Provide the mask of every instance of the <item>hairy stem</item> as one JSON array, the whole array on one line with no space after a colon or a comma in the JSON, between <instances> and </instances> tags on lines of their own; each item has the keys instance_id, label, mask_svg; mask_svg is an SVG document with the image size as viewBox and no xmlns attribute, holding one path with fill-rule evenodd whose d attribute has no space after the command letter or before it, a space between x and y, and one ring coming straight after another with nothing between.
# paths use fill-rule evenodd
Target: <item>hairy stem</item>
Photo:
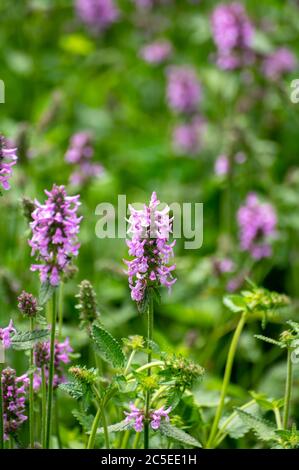
<instances>
[{"instance_id":1,"label":"hairy stem","mask_svg":"<svg viewBox=\"0 0 299 470\"><path fill-rule=\"evenodd\" d=\"M47 397L47 390L46 383L45 370L45 366L42 366L41 371L41 378L42 382L41 386L42 398L42 427L41 425L42 433L41 440L43 449L45 446L46 424L46 417Z\"/></svg>"},{"instance_id":2,"label":"hairy stem","mask_svg":"<svg viewBox=\"0 0 299 470\"><path fill-rule=\"evenodd\" d=\"M30 361L29 365L30 373L29 394L29 430L30 448L34 448L34 398L33 381L34 377L33 373L34 361L34 357L33 346L30 350ZM34 328L34 319L30 317L30 331L33 332Z\"/></svg>"},{"instance_id":3,"label":"hairy stem","mask_svg":"<svg viewBox=\"0 0 299 470\"><path fill-rule=\"evenodd\" d=\"M233 336L230 346L226 363L224 376L222 384L220 399L216 412L207 446L207 448L213 447L215 437L218 429L218 425L221 418L228 387L230 380L234 359L238 343L240 336L246 321L247 312L243 312Z\"/></svg>"},{"instance_id":4,"label":"hairy stem","mask_svg":"<svg viewBox=\"0 0 299 470\"><path fill-rule=\"evenodd\" d=\"M48 449L50 446L51 429L53 412L52 408L53 398L53 388L54 366L55 340L56 318L57 314L56 305L56 293L55 290L53 294L52 307L51 332L50 347L50 362L49 367L48 388L47 411L46 433L45 442L45 447Z\"/></svg>"},{"instance_id":5,"label":"hairy stem","mask_svg":"<svg viewBox=\"0 0 299 470\"><path fill-rule=\"evenodd\" d=\"M59 287L58 304L58 336L61 341L62 336L63 318L63 293L64 295L63 288L63 282L61 282Z\"/></svg>"},{"instance_id":6,"label":"hairy stem","mask_svg":"<svg viewBox=\"0 0 299 470\"><path fill-rule=\"evenodd\" d=\"M292 360L291 356L292 352L291 348L288 348L287 363L287 374L285 390L284 406L283 421L283 429L287 429L288 424L289 412L291 396L292 382Z\"/></svg>"},{"instance_id":7,"label":"hairy stem","mask_svg":"<svg viewBox=\"0 0 299 470\"><path fill-rule=\"evenodd\" d=\"M153 320L154 315L153 308L153 297L154 296L150 295L148 311L147 318L147 336L148 358L147 363L150 364L152 360L151 345L153 338L153 324L154 318ZM150 390L147 390L145 400L145 409L144 432L144 449L149 449L149 424L150 416L149 418L150 408ZM148 368L148 376L151 376L151 368Z\"/></svg>"}]
</instances>

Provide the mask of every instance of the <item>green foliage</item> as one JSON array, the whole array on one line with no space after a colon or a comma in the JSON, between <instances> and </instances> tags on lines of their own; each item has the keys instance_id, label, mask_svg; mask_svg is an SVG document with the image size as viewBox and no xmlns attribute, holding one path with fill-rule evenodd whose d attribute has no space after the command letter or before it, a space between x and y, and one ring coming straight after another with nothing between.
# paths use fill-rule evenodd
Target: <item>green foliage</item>
<instances>
[{"instance_id":1,"label":"green foliage","mask_svg":"<svg viewBox=\"0 0 299 470\"><path fill-rule=\"evenodd\" d=\"M101 358L116 368L120 368L124 366L125 361L125 357L122 350L120 345L116 339L107 331L102 327L95 323L92 325L91 335L97 350Z\"/></svg>"},{"instance_id":2,"label":"green foliage","mask_svg":"<svg viewBox=\"0 0 299 470\"><path fill-rule=\"evenodd\" d=\"M50 300L54 292L55 288L49 282L45 282L41 284L39 294L39 305L43 306L44 305Z\"/></svg>"},{"instance_id":3,"label":"green foliage","mask_svg":"<svg viewBox=\"0 0 299 470\"><path fill-rule=\"evenodd\" d=\"M123 420L115 424L108 426L108 429L109 433L116 432L121 432L126 430L130 427L130 423L127 423L126 420ZM104 428L101 427L97 429L97 434L103 434L104 432Z\"/></svg>"},{"instance_id":4,"label":"green foliage","mask_svg":"<svg viewBox=\"0 0 299 470\"><path fill-rule=\"evenodd\" d=\"M236 411L243 422L251 429L252 429L258 439L260 439L263 441L271 441L275 440L275 426L270 422L260 417L258 417L241 409L237 409Z\"/></svg>"},{"instance_id":5,"label":"green foliage","mask_svg":"<svg viewBox=\"0 0 299 470\"><path fill-rule=\"evenodd\" d=\"M15 333L11 338L11 345L13 349L18 350L25 350L33 348L34 344L41 341L46 341L49 336L49 329L37 329L33 331L19 332Z\"/></svg>"},{"instance_id":6,"label":"green foliage","mask_svg":"<svg viewBox=\"0 0 299 470\"><path fill-rule=\"evenodd\" d=\"M184 446L201 448L202 446L197 440L190 435L178 428L171 425L167 423L162 423L159 429L159 430L163 436L164 435L172 440L176 441L184 445Z\"/></svg>"}]
</instances>

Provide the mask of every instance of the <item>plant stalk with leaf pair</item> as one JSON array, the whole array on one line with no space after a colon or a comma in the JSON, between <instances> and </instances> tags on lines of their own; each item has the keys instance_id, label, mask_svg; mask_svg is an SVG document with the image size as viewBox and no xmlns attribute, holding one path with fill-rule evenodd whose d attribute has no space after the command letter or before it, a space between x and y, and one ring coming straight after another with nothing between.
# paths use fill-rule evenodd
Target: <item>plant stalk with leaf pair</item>
<instances>
[{"instance_id":1,"label":"plant stalk with leaf pair","mask_svg":"<svg viewBox=\"0 0 299 470\"><path fill-rule=\"evenodd\" d=\"M48 449L50 448L50 442L52 425L53 409L53 387L54 369L55 347L56 317L57 319L56 292L54 289L53 294L52 301L51 324L50 350L49 374L48 379L47 409L46 418L45 443L45 448Z\"/></svg>"},{"instance_id":2,"label":"plant stalk with leaf pair","mask_svg":"<svg viewBox=\"0 0 299 470\"><path fill-rule=\"evenodd\" d=\"M154 317L153 294L151 291L149 294L149 298L147 316L147 343L148 353L147 362L149 365L152 361L152 355L151 348L152 350L153 333ZM150 390L147 389L145 399L145 412L144 435L144 448L147 449L149 448L149 425L150 417L149 415L150 411L150 405L151 395ZM149 378L151 375L151 368L149 366L147 374Z\"/></svg>"}]
</instances>

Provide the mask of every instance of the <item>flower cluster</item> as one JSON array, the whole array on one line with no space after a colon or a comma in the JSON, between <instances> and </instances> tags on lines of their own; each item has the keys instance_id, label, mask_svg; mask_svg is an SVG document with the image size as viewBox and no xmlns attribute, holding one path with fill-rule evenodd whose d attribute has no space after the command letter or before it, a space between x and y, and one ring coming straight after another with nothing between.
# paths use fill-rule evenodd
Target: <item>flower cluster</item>
<instances>
[{"instance_id":1,"label":"flower cluster","mask_svg":"<svg viewBox=\"0 0 299 470\"><path fill-rule=\"evenodd\" d=\"M8 326L4 328L0 328L0 341L5 349L7 349L10 347L11 343L11 335L15 333L16 331L13 325L13 321L11 319Z\"/></svg>"},{"instance_id":2,"label":"flower cluster","mask_svg":"<svg viewBox=\"0 0 299 470\"><path fill-rule=\"evenodd\" d=\"M151 64L160 64L166 61L171 54L172 50L171 42L165 40L163 41L157 41L149 44L143 47L140 52L140 56L147 62Z\"/></svg>"},{"instance_id":3,"label":"flower cluster","mask_svg":"<svg viewBox=\"0 0 299 470\"><path fill-rule=\"evenodd\" d=\"M266 77L272 80L276 80L280 79L283 74L293 71L296 65L296 60L294 54L288 49L284 47L281 47L266 57L263 63L263 71Z\"/></svg>"},{"instance_id":4,"label":"flower cluster","mask_svg":"<svg viewBox=\"0 0 299 470\"><path fill-rule=\"evenodd\" d=\"M67 337L66 340L62 342L55 341L54 356L54 372L53 387L57 388L59 384L63 383L65 380L63 366L64 364L68 364L70 361L70 354L73 350ZM34 389L37 390L40 388L41 382L41 369L44 368L46 378L47 380L49 372L50 354L50 340L45 342L40 342L35 345L34 352L34 361L35 365L38 369L34 376Z\"/></svg>"},{"instance_id":5,"label":"flower cluster","mask_svg":"<svg viewBox=\"0 0 299 470\"><path fill-rule=\"evenodd\" d=\"M173 256L173 248L176 242L168 243L172 225L169 216L169 206L159 211L157 207L160 203L155 192L153 192L149 206L145 205L143 210L137 210L130 206L130 213L128 234L131 234L131 239L126 241L129 248L129 254L135 258L131 261L125 261L128 267L128 276L132 299L138 302L142 301L147 287L156 287L163 285L169 288L174 284L176 280L172 275L175 265L168 266L170 257Z\"/></svg>"},{"instance_id":6,"label":"flower cluster","mask_svg":"<svg viewBox=\"0 0 299 470\"><path fill-rule=\"evenodd\" d=\"M36 208L32 215L33 221L30 225L32 230L32 239L28 241L32 249L32 255L37 254L37 258L42 263L31 265L31 271L40 271L40 277L42 282L49 281L54 287L59 284L60 277L70 263L71 257L78 255L79 244L77 240L77 235L79 231L79 225L82 217L77 217L76 213L80 204L79 199L79 195L71 197L67 196L64 186L58 186L54 185L51 191L44 191L48 197L44 205L35 200Z\"/></svg>"},{"instance_id":7,"label":"flower cluster","mask_svg":"<svg viewBox=\"0 0 299 470\"><path fill-rule=\"evenodd\" d=\"M276 213L272 205L267 203L260 203L255 193L250 193L247 197L245 205L240 208L237 215L239 229L240 245L242 250L250 253L253 258L257 260L271 256L272 250L269 240L274 237L276 232L277 218Z\"/></svg>"},{"instance_id":8,"label":"flower cluster","mask_svg":"<svg viewBox=\"0 0 299 470\"><path fill-rule=\"evenodd\" d=\"M76 0L76 7L77 13L80 19L89 27L92 32L97 34L103 32L117 20L119 16L119 12L113 0Z\"/></svg>"},{"instance_id":9,"label":"flower cluster","mask_svg":"<svg viewBox=\"0 0 299 470\"><path fill-rule=\"evenodd\" d=\"M126 422L132 424L136 432L140 432L143 430L145 417L143 409L138 409L132 402L130 405L130 412L125 412L126 418ZM160 426L163 417L167 423L169 420L169 414L171 411L172 407L165 409L163 405L162 407L157 410L150 410L150 416L151 426L153 430L157 430Z\"/></svg>"},{"instance_id":10,"label":"flower cluster","mask_svg":"<svg viewBox=\"0 0 299 470\"><path fill-rule=\"evenodd\" d=\"M176 126L173 131L173 147L175 152L179 154L183 154L196 155L200 149L201 144L201 140L203 128L203 120L200 116L196 116L189 122L184 123Z\"/></svg>"},{"instance_id":11,"label":"flower cluster","mask_svg":"<svg viewBox=\"0 0 299 470\"><path fill-rule=\"evenodd\" d=\"M195 112L201 100L201 86L196 76L195 72L192 68L180 66L182 67L171 67L168 71L168 76L167 95L169 107L174 111L177 112L189 114Z\"/></svg>"},{"instance_id":12,"label":"flower cluster","mask_svg":"<svg viewBox=\"0 0 299 470\"><path fill-rule=\"evenodd\" d=\"M166 381L175 380L176 387L178 386L191 388L195 383L201 380L205 372L204 368L190 360L180 355L176 356L174 355L165 358L165 369L160 373L165 377Z\"/></svg>"},{"instance_id":13,"label":"flower cluster","mask_svg":"<svg viewBox=\"0 0 299 470\"><path fill-rule=\"evenodd\" d=\"M16 375L16 371L10 368L5 368L2 373L3 401L4 434L4 438L8 440L10 434L14 434L19 429L23 422L27 420L27 416L25 416L25 404L26 392L29 382L29 378L25 375L18 377Z\"/></svg>"},{"instance_id":14,"label":"flower cluster","mask_svg":"<svg viewBox=\"0 0 299 470\"><path fill-rule=\"evenodd\" d=\"M81 327L90 326L91 323L99 317L99 313L97 305L96 295L93 288L91 284L88 280L83 280L79 286L79 292L76 296L80 302L76 306L80 313Z\"/></svg>"},{"instance_id":15,"label":"flower cluster","mask_svg":"<svg viewBox=\"0 0 299 470\"><path fill-rule=\"evenodd\" d=\"M217 6L213 12L211 20L213 37L218 50L217 61L218 66L223 69L235 69L252 62L254 56L250 48L253 34L253 27L246 13L242 4L237 2L233 2L229 4L221 4Z\"/></svg>"},{"instance_id":16,"label":"flower cluster","mask_svg":"<svg viewBox=\"0 0 299 470\"><path fill-rule=\"evenodd\" d=\"M39 308L38 305L37 300L32 294L25 292L27 291L22 291L22 292L18 298L18 307L20 311L24 316L31 317L31 318L36 316L38 312Z\"/></svg>"},{"instance_id":17,"label":"flower cluster","mask_svg":"<svg viewBox=\"0 0 299 470\"><path fill-rule=\"evenodd\" d=\"M80 186L89 182L92 178L100 176L103 174L103 166L91 162L94 152L91 136L89 132L78 132L73 135L70 142L70 145L65 155L65 160L76 167L75 171L71 174L70 183L76 186Z\"/></svg>"},{"instance_id":18,"label":"flower cluster","mask_svg":"<svg viewBox=\"0 0 299 470\"><path fill-rule=\"evenodd\" d=\"M0 134L0 190L2 185L3 190L9 190L10 188L9 179L12 175L12 168L16 163L17 159L16 152L17 148L7 148L6 142L4 136Z\"/></svg>"}]
</instances>

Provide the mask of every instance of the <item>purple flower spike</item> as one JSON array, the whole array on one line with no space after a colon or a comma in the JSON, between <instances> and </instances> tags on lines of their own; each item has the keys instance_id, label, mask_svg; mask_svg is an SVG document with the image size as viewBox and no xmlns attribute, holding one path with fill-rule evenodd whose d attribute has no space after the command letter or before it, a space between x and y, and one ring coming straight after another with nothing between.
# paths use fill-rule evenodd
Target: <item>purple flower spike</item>
<instances>
[{"instance_id":1,"label":"purple flower spike","mask_svg":"<svg viewBox=\"0 0 299 470\"><path fill-rule=\"evenodd\" d=\"M171 43L168 41L157 41L143 47L140 52L140 56L149 64L160 64L166 61L169 57L171 55L172 49Z\"/></svg>"},{"instance_id":2,"label":"purple flower spike","mask_svg":"<svg viewBox=\"0 0 299 470\"><path fill-rule=\"evenodd\" d=\"M79 199L79 195L71 197L67 196L64 186L58 186L54 185L51 191L44 191L48 197L44 205L35 200L36 208L32 214L33 221L30 225L32 230L32 239L28 241L32 249L32 256L36 253L40 264L35 264L31 265L31 271L40 271L40 278L42 282L49 281L52 286L58 286L61 274L63 273L69 264L72 256L77 256L79 248L78 237L79 227L82 217L77 217L76 213L80 204Z\"/></svg>"},{"instance_id":3,"label":"purple flower spike","mask_svg":"<svg viewBox=\"0 0 299 470\"><path fill-rule=\"evenodd\" d=\"M2 185L3 190L9 190L10 188L9 180L12 175L12 167L16 164L17 160L16 152L17 148L7 148L6 142L4 137L0 134L0 190Z\"/></svg>"},{"instance_id":4,"label":"purple flower spike","mask_svg":"<svg viewBox=\"0 0 299 470\"><path fill-rule=\"evenodd\" d=\"M240 208L237 215L241 250L249 252L253 258L258 260L264 258L270 257L272 253L270 242L270 239L275 237L276 232L277 218L276 213L272 205L265 203L260 203L255 193L250 193L247 197L245 205Z\"/></svg>"},{"instance_id":5,"label":"purple flower spike","mask_svg":"<svg viewBox=\"0 0 299 470\"><path fill-rule=\"evenodd\" d=\"M180 155L183 154L192 156L197 154L201 147L201 141L203 130L204 121L200 116L195 116L191 122L182 124L176 126L173 132L173 147L175 152Z\"/></svg>"},{"instance_id":6,"label":"purple flower spike","mask_svg":"<svg viewBox=\"0 0 299 470\"><path fill-rule=\"evenodd\" d=\"M214 9L211 20L213 37L218 50L217 61L218 66L222 69L235 69L251 63L253 61L254 55L250 48L251 48L253 33L253 27L249 20L242 4L237 2L233 2L229 4L220 4Z\"/></svg>"},{"instance_id":7,"label":"purple flower spike","mask_svg":"<svg viewBox=\"0 0 299 470\"><path fill-rule=\"evenodd\" d=\"M172 408L171 406L165 410L163 405L162 407L157 410L153 411L151 414L151 426L153 430L156 430L160 428L161 423L161 419L164 418L166 422L169 422L169 412L170 414Z\"/></svg>"},{"instance_id":8,"label":"purple flower spike","mask_svg":"<svg viewBox=\"0 0 299 470\"><path fill-rule=\"evenodd\" d=\"M8 349L10 347L11 343L11 337L12 333L15 333L16 331L13 325L13 321L11 319L8 326L4 328L0 328L0 343L2 342L4 349Z\"/></svg>"},{"instance_id":9,"label":"purple flower spike","mask_svg":"<svg viewBox=\"0 0 299 470\"><path fill-rule=\"evenodd\" d=\"M283 47L278 49L273 53L267 56L263 64L263 69L265 76L271 80L279 80L282 76L282 75L286 73L291 72L295 69L296 65L296 60L294 54L288 49Z\"/></svg>"},{"instance_id":10,"label":"purple flower spike","mask_svg":"<svg viewBox=\"0 0 299 470\"><path fill-rule=\"evenodd\" d=\"M26 392L30 381L26 375L19 377L16 376L16 371L10 368L3 369L1 380L2 380L3 394L3 407L4 429L4 439L8 440L10 434L14 434L19 429L23 422L27 420L27 416L24 414L26 410L25 404Z\"/></svg>"},{"instance_id":11,"label":"purple flower spike","mask_svg":"<svg viewBox=\"0 0 299 470\"><path fill-rule=\"evenodd\" d=\"M167 98L169 106L173 111L188 114L195 112L201 100L201 86L193 69L189 67L171 67L168 72Z\"/></svg>"},{"instance_id":12,"label":"purple flower spike","mask_svg":"<svg viewBox=\"0 0 299 470\"><path fill-rule=\"evenodd\" d=\"M139 303L144 297L146 287L157 287L163 285L169 288L177 281L172 275L175 265L168 266L169 261L173 254L173 248L176 242L168 243L169 236L172 230L172 221L169 217L169 206L159 211L157 207L160 203L155 192L153 192L149 206L145 205L143 210L137 210L129 206L130 211L129 226L128 233L131 234L131 239L126 241L129 248L129 254L135 258L131 261L125 261L128 267L127 271L131 293L131 298Z\"/></svg>"},{"instance_id":13,"label":"purple flower spike","mask_svg":"<svg viewBox=\"0 0 299 470\"><path fill-rule=\"evenodd\" d=\"M98 34L104 31L110 27L114 23L115 23L119 16L119 11L115 4L113 0L76 0L76 7L77 13L80 19L90 28L91 32Z\"/></svg>"}]
</instances>

